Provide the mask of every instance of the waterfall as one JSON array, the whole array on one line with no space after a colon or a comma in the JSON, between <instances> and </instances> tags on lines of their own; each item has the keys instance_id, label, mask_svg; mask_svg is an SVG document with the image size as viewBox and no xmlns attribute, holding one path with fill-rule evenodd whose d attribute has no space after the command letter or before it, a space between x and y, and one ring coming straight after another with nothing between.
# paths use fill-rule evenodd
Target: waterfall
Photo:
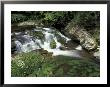
<instances>
[{"instance_id":1,"label":"waterfall","mask_svg":"<svg viewBox=\"0 0 110 87\"><path fill-rule=\"evenodd\" d=\"M25 32L21 34L21 32L19 32L15 33L16 37L15 39L16 49L18 53L25 52L30 52L30 51L39 49L43 48L43 49L48 51L49 52L53 52L53 56L59 55L70 56L80 57L76 51L72 50L61 50L60 47L64 46L59 42L58 41L58 37L53 33L56 31L49 28L43 28L41 29L35 29L31 30L31 32L36 32L34 33L38 32L39 34L39 31L42 32L42 33L44 36L43 44L41 40L42 39L36 38L32 35L29 34L30 31L26 31ZM58 33L58 34L60 37L65 39L66 40L65 43L66 43L71 40L72 39L70 39L63 35L59 32ZM50 46L50 42L53 40L54 40L56 44L56 47L55 48L51 48Z\"/></svg>"}]
</instances>

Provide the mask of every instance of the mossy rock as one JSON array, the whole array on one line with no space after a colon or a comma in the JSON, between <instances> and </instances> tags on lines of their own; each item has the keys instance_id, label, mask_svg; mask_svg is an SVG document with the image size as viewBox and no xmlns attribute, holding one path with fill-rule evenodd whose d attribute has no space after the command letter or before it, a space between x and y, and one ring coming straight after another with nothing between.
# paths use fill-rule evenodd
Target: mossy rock
<instances>
[{"instance_id":1,"label":"mossy rock","mask_svg":"<svg viewBox=\"0 0 110 87\"><path fill-rule=\"evenodd\" d=\"M50 45L51 49L55 49L56 48L56 44L55 40L52 40L50 43Z\"/></svg>"},{"instance_id":2,"label":"mossy rock","mask_svg":"<svg viewBox=\"0 0 110 87\"><path fill-rule=\"evenodd\" d=\"M58 43L59 42L64 45L66 43L66 39L62 37L63 38L58 39Z\"/></svg>"},{"instance_id":3,"label":"mossy rock","mask_svg":"<svg viewBox=\"0 0 110 87\"><path fill-rule=\"evenodd\" d=\"M44 33L43 35L42 31L30 31L29 35L30 34L32 36L36 37L38 39L42 39L40 40L44 39Z\"/></svg>"},{"instance_id":4,"label":"mossy rock","mask_svg":"<svg viewBox=\"0 0 110 87\"><path fill-rule=\"evenodd\" d=\"M65 38L60 36L58 30L54 32L56 33L54 34L57 38L58 42L62 43L60 44L65 44L66 43L66 39Z\"/></svg>"},{"instance_id":5,"label":"mossy rock","mask_svg":"<svg viewBox=\"0 0 110 87\"><path fill-rule=\"evenodd\" d=\"M37 31L39 32L34 32L34 36L38 37L39 39L43 39L44 37L44 33L43 35L42 31Z\"/></svg>"},{"instance_id":6,"label":"mossy rock","mask_svg":"<svg viewBox=\"0 0 110 87\"><path fill-rule=\"evenodd\" d=\"M58 42L62 43L60 44L65 44L66 43L66 39L65 38L60 36L61 35L56 35Z\"/></svg>"}]
</instances>

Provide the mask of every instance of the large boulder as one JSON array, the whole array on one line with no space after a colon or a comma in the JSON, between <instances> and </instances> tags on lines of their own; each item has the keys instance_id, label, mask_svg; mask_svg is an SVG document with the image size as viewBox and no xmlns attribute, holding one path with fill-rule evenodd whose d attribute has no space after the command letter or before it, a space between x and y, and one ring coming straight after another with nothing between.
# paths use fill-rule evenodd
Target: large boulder
<instances>
[{"instance_id":1,"label":"large boulder","mask_svg":"<svg viewBox=\"0 0 110 87\"><path fill-rule=\"evenodd\" d=\"M73 21L69 23L66 27L64 31L64 34L70 38L76 40L78 40L82 46L84 48L90 51L91 50L93 50L97 48L97 43L94 37L91 37L93 36L84 29L85 28L80 27L77 25L75 25Z\"/></svg>"}]
</instances>

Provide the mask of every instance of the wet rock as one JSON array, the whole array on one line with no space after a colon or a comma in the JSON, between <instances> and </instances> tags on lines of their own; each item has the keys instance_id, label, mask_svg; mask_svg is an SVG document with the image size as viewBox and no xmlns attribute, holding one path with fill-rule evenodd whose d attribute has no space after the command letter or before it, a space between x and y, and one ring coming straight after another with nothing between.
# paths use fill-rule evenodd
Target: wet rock
<instances>
[{"instance_id":1,"label":"wet rock","mask_svg":"<svg viewBox=\"0 0 110 87\"><path fill-rule=\"evenodd\" d=\"M79 45L74 49L78 50L82 50L82 47Z\"/></svg>"},{"instance_id":2,"label":"wet rock","mask_svg":"<svg viewBox=\"0 0 110 87\"><path fill-rule=\"evenodd\" d=\"M63 50L67 50L69 48L62 46L58 49Z\"/></svg>"},{"instance_id":3,"label":"wet rock","mask_svg":"<svg viewBox=\"0 0 110 87\"><path fill-rule=\"evenodd\" d=\"M93 55L98 59L100 59L100 52L98 50L96 53L95 51Z\"/></svg>"},{"instance_id":4,"label":"wet rock","mask_svg":"<svg viewBox=\"0 0 110 87\"><path fill-rule=\"evenodd\" d=\"M97 48L97 43L95 39L96 38L91 37L93 36L89 34L91 33L89 33L84 29L74 24L73 20L72 22L69 23L65 29L64 34L65 32L65 35L72 39L77 40L79 41L82 47L90 51L91 50L93 50Z\"/></svg>"},{"instance_id":5,"label":"wet rock","mask_svg":"<svg viewBox=\"0 0 110 87\"><path fill-rule=\"evenodd\" d=\"M29 20L28 21L24 21L19 23L13 24L11 26L11 32L19 32L32 29L33 28L38 28L40 25L40 27L45 26L40 22L42 21L31 20L33 21Z\"/></svg>"},{"instance_id":6,"label":"wet rock","mask_svg":"<svg viewBox=\"0 0 110 87\"><path fill-rule=\"evenodd\" d=\"M43 50L39 53L43 54L47 54L49 52L47 50Z\"/></svg>"},{"instance_id":7,"label":"wet rock","mask_svg":"<svg viewBox=\"0 0 110 87\"><path fill-rule=\"evenodd\" d=\"M13 42L11 42L11 54L14 54L16 50L16 44Z\"/></svg>"},{"instance_id":8,"label":"wet rock","mask_svg":"<svg viewBox=\"0 0 110 87\"><path fill-rule=\"evenodd\" d=\"M29 30L36 27L32 25L21 26L13 25L11 27L11 32L21 32L27 30Z\"/></svg>"},{"instance_id":9,"label":"wet rock","mask_svg":"<svg viewBox=\"0 0 110 87\"><path fill-rule=\"evenodd\" d=\"M32 20L33 21L29 20L27 21L26 21L18 23L18 26L28 26L26 25L30 26L28 25L33 26L40 26L38 25L42 26L44 25L40 22L42 21L38 21L34 20L36 21Z\"/></svg>"},{"instance_id":10,"label":"wet rock","mask_svg":"<svg viewBox=\"0 0 110 87\"><path fill-rule=\"evenodd\" d=\"M44 55L44 58L53 58L53 55L52 57L53 53L51 52L49 52L46 50L41 49L39 52L43 57Z\"/></svg>"}]
</instances>

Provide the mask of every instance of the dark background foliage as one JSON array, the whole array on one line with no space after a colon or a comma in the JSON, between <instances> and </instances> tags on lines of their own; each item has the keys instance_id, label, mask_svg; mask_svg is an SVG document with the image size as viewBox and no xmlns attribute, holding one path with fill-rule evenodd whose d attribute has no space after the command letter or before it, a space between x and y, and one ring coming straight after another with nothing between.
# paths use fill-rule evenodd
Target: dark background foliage
<instances>
[{"instance_id":1,"label":"dark background foliage","mask_svg":"<svg viewBox=\"0 0 110 87\"><path fill-rule=\"evenodd\" d=\"M28 20L41 20L42 22L43 23L48 26L52 26L60 30L64 28L68 23L69 22L72 20L74 20L75 24L79 25L80 26L86 28L84 29L89 29L91 27L93 28L97 26L98 28L100 25L100 12L98 11L80 11L82 12L78 11L65 11L67 12L63 11L12 11L12 16L11 21L12 23L16 23Z\"/></svg>"}]
</instances>

